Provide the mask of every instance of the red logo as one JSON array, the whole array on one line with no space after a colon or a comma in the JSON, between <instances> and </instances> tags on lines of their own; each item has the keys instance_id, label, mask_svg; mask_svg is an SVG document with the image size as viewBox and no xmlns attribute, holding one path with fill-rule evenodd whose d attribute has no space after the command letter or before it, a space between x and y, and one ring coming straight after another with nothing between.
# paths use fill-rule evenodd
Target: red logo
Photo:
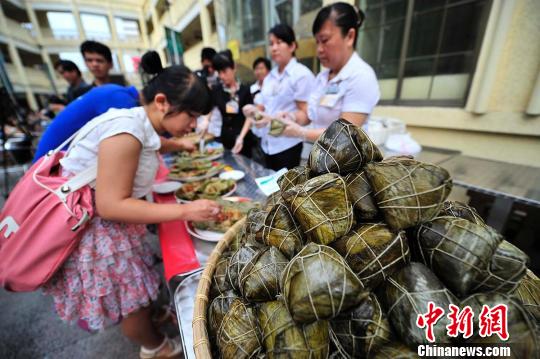
<instances>
[{"instance_id":1,"label":"red logo","mask_svg":"<svg viewBox=\"0 0 540 359\"><path fill-rule=\"evenodd\" d=\"M497 334L501 340L507 340L509 337L507 319L507 305L500 304L493 307L484 305L478 318L479 334L482 337L488 337ZM474 322L473 324L474 313L471 307L467 306L462 309L450 303L448 317L449 323L446 327L448 337L456 337L461 334L466 339L473 335ZM445 312L443 308L437 306L432 302L428 302L427 313L418 315L416 323L419 328L424 329L425 327L426 338L429 342L434 343L436 339L434 335L433 327L443 316Z\"/></svg>"}]
</instances>

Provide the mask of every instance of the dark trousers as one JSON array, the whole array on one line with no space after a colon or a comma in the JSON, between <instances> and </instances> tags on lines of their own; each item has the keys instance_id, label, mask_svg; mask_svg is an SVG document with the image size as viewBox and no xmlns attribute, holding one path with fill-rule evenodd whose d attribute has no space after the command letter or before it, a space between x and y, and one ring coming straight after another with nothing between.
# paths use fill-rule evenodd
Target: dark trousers
<instances>
[{"instance_id":1,"label":"dark trousers","mask_svg":"<svg viewBox=\"0 0 540 359\"><path fill-rule=\"evenodd\" d=\"M285 167L288 169L292 169L300 164L303 145L302 142L286 150L276 154L272 155L265 154L266 167L271 169L277 171Z\"/></svg>"}]
</instances>

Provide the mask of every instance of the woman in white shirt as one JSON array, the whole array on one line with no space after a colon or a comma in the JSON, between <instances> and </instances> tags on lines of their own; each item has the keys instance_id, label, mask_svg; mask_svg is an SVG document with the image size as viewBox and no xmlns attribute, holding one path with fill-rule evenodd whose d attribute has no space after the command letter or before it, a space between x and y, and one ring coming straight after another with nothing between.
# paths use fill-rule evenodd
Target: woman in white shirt
<instances>
[{"instance_id":1,"label":"woman in white shirt","mask_svg":"<svg viewBox=\"0 0 540 359\"><path fill-rule=\"evenodd\" d=\"M264 80L271 70L271 61L264 57L258 57L253 63L253 71L256 81L250 87L250 91L255 105L262 104L260 97L261 97L260 93Z\"/></svg>"},{"instance_id":2,"label":"woman in white shirt","mask_svg":"<svg viewBox=\"0 0 540 359\"><path fill-rule=\"evenodd\" d=\"M262 120L255 122L256 128L252 131L261 138L261 146L265 156L266 166L274 170L278 170L285 167L289 169L299 165L302 149L302 139L281 136L275 137L269 134L271 119L276 117L282 112L306 111L310 93L314 84L314 75L307 67L299 63L295 57L295 51L297 47L294 31L288 25L280 24L273 27L269 32L269 44L272 59L277 65L264 80L261 92L262 109L265 113Z\"/></svg>"},{"instance_id":3,"label":"woman in white shirt","mask_svg":"<svg viewBox=\"0 0 540 359\"><path fill-rule=\"evenodd\" d=\"M95 187L95 215L88 224L75 248L61 268L42 289L53 296L57 312L64 321L81 321L91 330L102 330L107 324L120 322L123 334L141 346L140 358L173 357L181 351L180 341L170 339L160 333L152 324L150 303L157 298L160 282L159 275L153 267L153 254L145 242L146 224L177 220L205 221L215 219L221 210L216 202L205 200L195 201L189 204L156 204L139 199L150 193L159 164L157 151L160 147L160 134L167 132L175 136L181 136L194 129L197 116L210 112L211 102L208 87L185 66L173 66L163 69L158 54L151 51L143 56L141 65L145 72L156 75L142 91L143 106L130 109L111 109L83 127L89 130L88 135L76 142L61 161L64 176L74 175L97 164L97 175Z\"/></svg>"},{"instance_id":4,"label":"woman in white shirt","mask_svg":"<svg viewBox=\"0 0 540 359\"><path fill-rule=\"evenodd\" d=\"M321 63L326 69L320 72L316 79L316 85L309 98L307 111L299 111L283 114L281 118L287 125L283 135L293 138L300 138L312 142L316 140L332 122L340 118L345 119L354 124L361 126L367 119L380 98L380 92L376 76L372 68L357 55L355 48L359 29L364 19L364 14L347 3L340 2L326 6L319 11L314 22L312 30L316 40L318 57ZM309 128L304 126L310 124Z\"/></svg>"}]
</instances>

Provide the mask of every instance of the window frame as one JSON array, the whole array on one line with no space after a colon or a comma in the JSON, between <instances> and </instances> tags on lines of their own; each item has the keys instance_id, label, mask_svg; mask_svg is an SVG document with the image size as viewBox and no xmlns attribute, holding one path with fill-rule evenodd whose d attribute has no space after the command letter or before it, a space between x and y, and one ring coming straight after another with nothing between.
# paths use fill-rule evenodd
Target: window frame
<instances>
[{"instance_id":1,"label":"window frame","mask_svg":"<svg viewBox=\"0 0 540 359\"><path fill-rule=\"evenodd\" d=\"M468 98L477 65L482 44L491 8L493 4L493 0L485 0L485 8L481 16L479 23L479 35L472 51L461 51L441 54L442 37L445 31L440 31L438 35L437 48L436 52L432 55L407 57L413 19L415 0L406 0L406 11L404 19L404 26L398 63L397 77L387 79L394 79L397 81L395 93L393 99L381 99L378 105L405 106L426 106L449 107L464 107ZM437 74L436 71L440 58L461 54L471 54L473 59L471 67L467 73L469 76L462 99L402 99L403 85L405 78L405 69L407 60L416 59L420 59L423 57L434 58L431 74L426 76L431 76L430 85L428 91L428 96L430 96L433 90L434 78ZM443 11L443 17L441 29L444 29L447 17L448 10L452 8L474 2L479 0L463 0L453 3L445 2L443 6L424 10L417 12L416 15L420 15L437 11ZM381 53L384 46L384 36L380 35L377 52L377 64L372 65L375 67L381 63ZM366 0L357 1L363 10L366 8ZM363 39L365 29L362 29L359 33L359 44ZM379 29L388 24L385 21L384 25L378 25ZM379 0L380 6L384 6L383 0ZM392 19L389 23L397 22L398 20Z\"/></svg>"}]
</instances>

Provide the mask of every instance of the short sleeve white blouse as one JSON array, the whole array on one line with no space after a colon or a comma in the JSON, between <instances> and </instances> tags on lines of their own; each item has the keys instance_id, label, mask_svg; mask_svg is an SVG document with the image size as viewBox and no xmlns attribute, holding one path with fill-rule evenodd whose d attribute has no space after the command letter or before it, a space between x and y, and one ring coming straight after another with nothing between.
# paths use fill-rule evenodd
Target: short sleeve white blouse
<instances>
[{"instance_id":1,"label":"short sleeve white blouse","mask_svg":"<svg viewBox=\"0 0 540 359\"><path fill-rule=\"evenodd\" d=\"M319 73L316 78L316 84L310 96L308 103L308 116L311 121L312 128L326 128L333 122L338 119L341 113L348 112L370 114L380 98L380 92L378 82L375 73L369 64L363 61L355 51L349 60L336 76L330 80L328 80L330 70L327 69Z\"/></svg>"},{"instance_id":2,"label":"short sleeve white blouse","mask_svg":"<svg viewBox=\"0 0 540 359\"><path fill-rule=\"evenodd\" d=\"M138 107L130 109L111 109L88 123L85 127L92 125L92 122L104 116L110 117L111 120L103 123L94 128L90 133L75 144L70 150L66 157L61 160L61 164L64 170L71 174L76 174L84 170L97 163L98 153L98 148L101 141L110 137L123 133L129 134L136 138L142 145L137 171L134 179L132 197L140 198L151 192L155 177L159 166L158 151L161 145L160 138L154 129L143 107Z\"/></svg>"}]
</instances>

